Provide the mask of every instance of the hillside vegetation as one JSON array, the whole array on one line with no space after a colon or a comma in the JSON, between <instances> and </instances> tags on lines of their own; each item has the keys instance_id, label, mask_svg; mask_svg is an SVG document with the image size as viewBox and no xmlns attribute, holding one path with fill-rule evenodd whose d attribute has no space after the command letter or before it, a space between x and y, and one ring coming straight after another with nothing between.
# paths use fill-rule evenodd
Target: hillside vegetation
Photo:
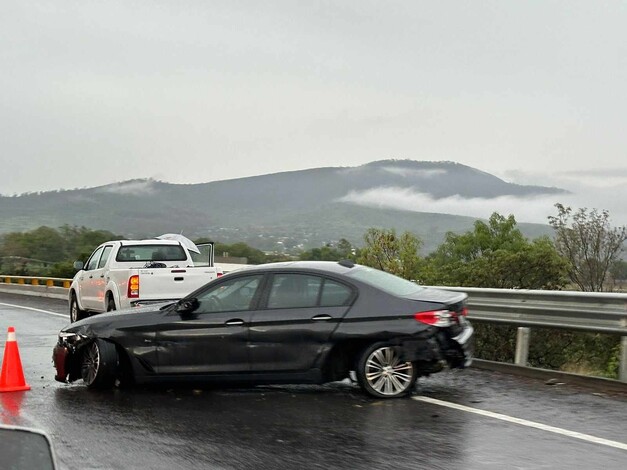
<instances>
[{"instance_id":1,"label":"hillside vegetation","mask_svg":"<svg viewBox=\"0 0 627 470\"><path fill-rule=\"evenodd\" d=\"M564 190L537 186L525 186L508 183L490 174L453 162L422 162L407 160L384 160L352 168L320 168L190 185L172 184L149 179L127 181L99 187L0 197L0 233L30 230L40 227L80 226L110 231L131 238L141 238L167 232L181 232L191 238L203 237L227 243L242 241L263 250L284 250L294 252L337 240L338 233L354 244L360 244L364 232L370 227L393 227L400 231L409 231L421 237L425 254L434 250L449 231L460 233L472 228L475 218L429 212L429 206L410 211L360 205L348 201L347 195L379 188L398 188L427 194L434 199L456 194L462 197L528 196L542 194L562 194ZM550 233L550 226L541 224L520 224L521 231L531 238Z\"/></svg>"}]
</instances>

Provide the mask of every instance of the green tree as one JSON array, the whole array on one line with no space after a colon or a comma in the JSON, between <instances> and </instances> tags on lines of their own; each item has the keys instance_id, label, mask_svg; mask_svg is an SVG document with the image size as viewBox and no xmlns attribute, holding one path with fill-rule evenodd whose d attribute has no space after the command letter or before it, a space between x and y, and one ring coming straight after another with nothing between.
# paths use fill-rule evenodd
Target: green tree
<instances>
[{"instance_id":1,"label":"green tree","mask_svg":"<svg viewBox=\"0 0 627 470\"><path fill-rule=\"evenodd\" d=\"M72 261L81 260L85 260L93 251L99 245L107 241L124 239L124 237L105 230L92 230L85 227L71 226L66 224L59 228L59 232L64 240L64 251L65 249L64 259L71 259Z\"/></svg>"},{"instance_id":2,"label":"green tree","mask_svg":"<svg viewBox=\"0 0 627 470\"><path fill-rule=\"evenodd\" d=\"M62 272L67 273L67 265L78 259L86 259L97 246L105 241L124 238L107 231L95 231L82 227L73 227L66 225L58 229L43 226L28 232L14 232L6 234L0 238L0 256L3 260L2 268L3 274L19 274L48 275L52 272L58 273ZM66 277L56 275L53 277ZM16 257L21 261L15 261Z\"/></svg>"},{"instance_id":3,"label":"green tree","mask_svg":"<svg viewBox=\"0 0 627 470\"><path fill-rule=\"evenodd\" d=\"M384 229L370 228L364 236L365 245L360 251L357 259L359 263L379 269L397 275L406 279L418 279L420 275L421 259L419 255L419 250L423 242L415 235L409 232L405 232L398 237L394 229L388 230Z\"/></svg>"},{"instance_id":4,"label":"green tree","mask_svg":"<svg viewBox=\"0 0 627 470\"><path fill-rule=\"evenodd\" d=\"M585 208L579 208L574 214L571 208L559 203L555 205L558 212L557 216L549 216L549 222L555 231L555 241L558 252L570 262L569 276L571 280L581 291L613 291L613 282L609 282L610 270L615 262L619 260L623 250L623 245L627 239L627 226L611 227L609 213L606 209L600 212L595 209L589 211Z\"/></svg>"},{"instance_id":5,"label":"green tree","mask_svg":"<svg viewBox=\"0 0 627 470\"><path fill-rule=\"evenodd\" d=\"M474 230L461 234L448 233L445 240L427 260L427 267L422 271L427 284L492 288L558 289L564 286L567 281L567 261L558 254L551 240L547 236L529 242L518 229L514 216L505 217L494 212L487 222L475 221ZM514 359L516 327L476 322L476 356L484 359L510 362ZM563 354L562 341L553 341L553 336L534 332L534 340L547 346L537 355L544 359L555 356L555 352ZM530 352L530 362L537 360L534 354Z\"/></svg>"},{"instance_id":6,"label":"green tree","mask_svg":"<svg viewBox=\"0 0 627 470\"><path fill-rule=\"evenodd\" d=\"M215 256L225 256L246 258L248 264L262 264L268 262L266 254L262 251L243 242L238 242L231 244L227 244L218 242L214 244ZM195 240L195 243L206 243L210 241L210 239L202 238Z\"/></svg>"},{"instance_id":7,"label":"green tree","mask_svg":"<svg viewBox=\"0 0 627 470\"><path fill-rule=\"evenodd\" d=\"M559 255L550 239L543 237L530 241L519 230L513 215L506 217L494 212L487 222L479 221L475 222L474 229L463 234L448 233L444 241L433 254L429 256L427 266L423 271L423 275L425 283L460 286L531 289L560 289L566 284L567 261Z\"/></svg>"}]
</instances>

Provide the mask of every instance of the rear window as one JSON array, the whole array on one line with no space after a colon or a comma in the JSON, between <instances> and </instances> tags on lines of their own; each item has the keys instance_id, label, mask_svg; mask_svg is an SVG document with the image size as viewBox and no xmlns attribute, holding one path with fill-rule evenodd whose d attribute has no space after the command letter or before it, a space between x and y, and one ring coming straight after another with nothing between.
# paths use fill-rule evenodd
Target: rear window
<instances>
[{"instance_id":1,"label":"rear window","mask_svg":"<svg viewBox=\"0 0 627 470\"><path fill-rule=\"evenodd\" d=\"M168 261L187 261L187 256L181 245L162 245L156 244L154 245L126 245L121 247L118 252L116 257L116 261L123 262L129 262Z\"/></svg>"},{"instance_id":2,"label":"rear window","mask_svg":"<svg viewBox=\"0 0 627 470\"><path fill-rule=\"evenodd\" d=\"M361 266L351 269L346 275L389 293L398 296L408 296L418 292L424 288L413 282L404 279L386 272L371 268Z\"/></svg>"}]
</instances>

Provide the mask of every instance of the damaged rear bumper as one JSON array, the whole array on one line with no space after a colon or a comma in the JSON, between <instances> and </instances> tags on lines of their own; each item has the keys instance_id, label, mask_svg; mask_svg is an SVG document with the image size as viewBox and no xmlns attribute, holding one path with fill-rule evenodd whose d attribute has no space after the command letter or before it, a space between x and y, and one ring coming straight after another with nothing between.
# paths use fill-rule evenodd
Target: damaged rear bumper
<instances>
[{"instance_id":1,"label":"damaged rear bumper","mask_svg":"<svg viewBox=\"0 0 627 470\"><path fill-rule=\"evenodd\" d=\"M464 320L454 328L443 328L433 327L431 335L425 338L410 338L404 339L400 342L401 360L426 364L446 363L449 368L465 368L471 365L474 352L474 329L468 321Z\"/></svg>"}]
</instances>

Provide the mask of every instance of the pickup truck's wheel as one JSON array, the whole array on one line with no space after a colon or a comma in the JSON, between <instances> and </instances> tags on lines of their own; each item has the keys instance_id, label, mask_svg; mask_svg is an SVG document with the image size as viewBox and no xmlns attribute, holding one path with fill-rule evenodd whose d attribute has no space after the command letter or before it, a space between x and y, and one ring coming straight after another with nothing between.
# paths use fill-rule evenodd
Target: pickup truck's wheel
<instances>
[{"instance_id":1,"label":"pickup truck's wheel","mask_svg":"<svg viewBox=\"0 0 627 470\"><path fill-rule=\"evenodd\" d=\"M100 339L96 339L83 349L81 361L81 376L87 387L96 389L111 388L115 381L117 372L118 356L115 345Z\"/></svg>"},{"instance_id":2,"label":"pickup truck's wheel","mask_svg":"<svg viewBox=\"0 0 627 470\"><path fill-rule=\"evenodd\" d=\"M112 296L110 294L107 298L107 312L116 310L116 307L115 302Z\"/></svg>"},{"instance_id":3,"label":"pickup truck's wheel","mask_svg":"<svg viewBox=\"0 0 627 470\"><path fill-rule=\"evenodd\" d=\"M70 319L71 323L75 322L84 318L87 316L86 312L80 308L75 294L73 293L71 298L70 307Z\"/></svg>"},{"instance_id":4,"label":"pickup truck's wheel","mask_svg":"<svg viewBox=\"0 0 627 470\"><path fill-rule=\"evenodd\" d=\"M366 393L379 398L394 398L406 395L413 389L418 375L414 363L401 361L398 350L388 343L378 342L366 348L358 360L356 373L359 384Z\"/></svg>"}]
</instances>

